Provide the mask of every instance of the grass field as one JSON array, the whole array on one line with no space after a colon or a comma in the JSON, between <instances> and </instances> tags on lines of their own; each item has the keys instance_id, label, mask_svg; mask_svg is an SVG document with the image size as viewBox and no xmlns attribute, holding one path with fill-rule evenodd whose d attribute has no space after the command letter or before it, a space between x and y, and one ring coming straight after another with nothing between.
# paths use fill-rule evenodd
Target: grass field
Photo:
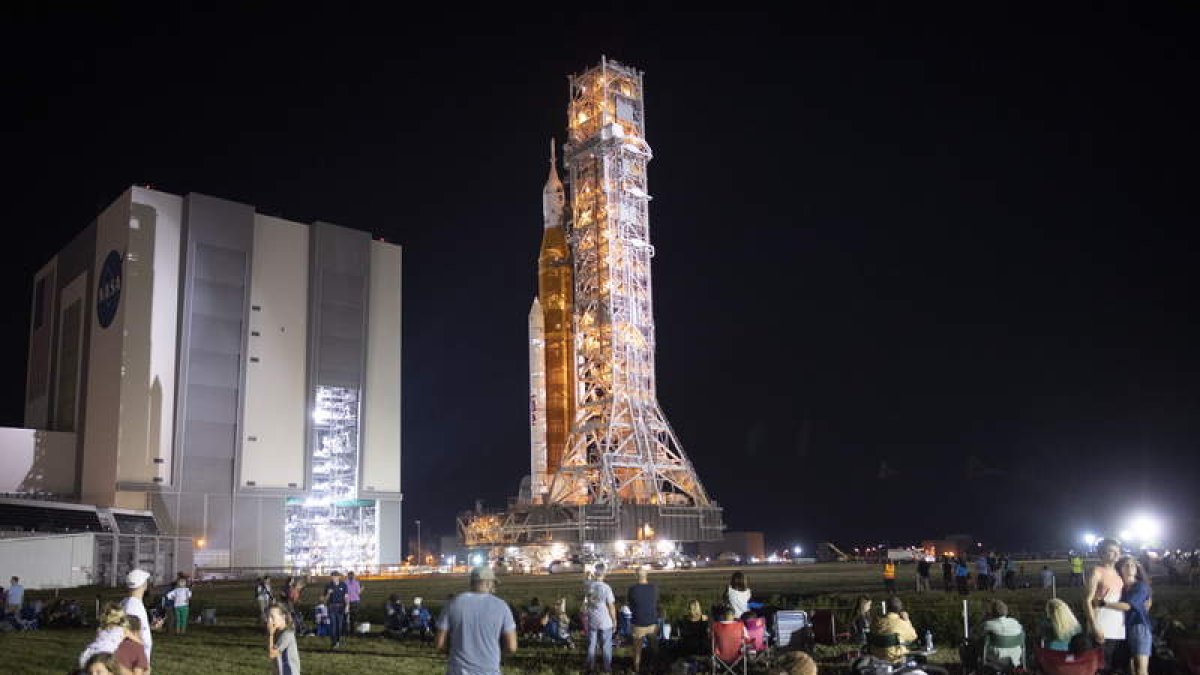
<instances>
[{"instance_id":1,"label":"grass field","mask_svg":"<svg viewBox=\"0 0 1200 675\"><path fill-rule=\"evenodd\" d=\"M249 582L219 582L196 586L192 613L211 607L217 609L218 626L192 626L186 635L155 634L154 675L247 674L268 672L265 634L255 621L257 611ZM799 567L744 567L756 599L787 608L847 608L855 595L865 592L877 600L884 598L878 567L850 564L822 564ZM396 641L376 635L351 638L344 649L329 653L327 640L313 637L300 639L304 673L348 675L374 673L426 674L444 672L445 659L418 641ZM57 674L70 672L80 651L92 639L93 629L63 630L54 629L1 636L0 673ZM439 575L428 577L365 581L363 618L378 626L382 623L384 602L390 593L399 593L407 604L420 595L435 613L450 594L466 589L464 576ZM919 631L929 626L939 643L948 647L961 639L961 598L938 591L916 595L912 565L900 567L899 587ZM719 601L732 569L704 569L655 573L667 617L676 618L692 598L707 606ZM566 596L572 613L578 610L582 579L577 573L551 576L502 576L496 593L512 605L524 605L535 595L545 604ZM525 643L517 655L505 657L504 671L524 673L579 673L583 660L581 648L573 652ZM1049 592L1032 589L971 594L969 602L973 626L990 597L1002 597L1031 633ZM1200 616L1200 589L1160 586L1155 588L1155 614L1176 616L1192 626ZM62 593L92 603L98 594L102 600L120 597L113 589L84 588ZM825 671L845 665L845 660L834 648L819 649L817 658ZM608 578L619 598L634 581L631 573L616 573ZM303 605L311 608L323 580L317 580L306 590ZM1079 610L1079 590L1060 588L1060 595ZM616 669L628 668L628 650L617 649ZM1060 581L1068 578L1065 564L1054 563ZM1042 564L1026 563L1031 580ZM942 649L942 654L952 662L954 649Z\"/></svg>"}]
</instances>

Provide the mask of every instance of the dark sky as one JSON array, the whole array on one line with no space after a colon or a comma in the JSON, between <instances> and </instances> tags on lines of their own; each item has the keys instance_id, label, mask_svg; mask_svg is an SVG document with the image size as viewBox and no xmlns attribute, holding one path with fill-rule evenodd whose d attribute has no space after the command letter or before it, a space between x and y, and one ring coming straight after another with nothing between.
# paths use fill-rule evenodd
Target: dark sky
<instances>
[{"instance_id":1,"label":"dark sky","mask_svg":"<svg viewBox=\"0 0 1200 675\"><path fill-rule=\"evenodd\" d=\"M1087 527L1103 530L1138 508L1162 513L1178 532L1200 511L1200 326L1197 319L1197 9L1190 2L1050 10L1046 7L912 13L910 3L843 14L833 2L789 13L683 13L590 2L583 11L371 15L333 2L308 12L295 3L238 14L94 3L82 10L3 8L4 222L14 249L2 267L8 333L0 361L0 424L21 424L30 281L34 271L130 183L231 198L298 221L320 219L372 231L405 247L404 478L406 516L449 534L453 514L480 497L499 505L528 470L526 314L534 291L547 137L564 137L567 74L595 64L602 53L646 70L648 139L655 150L650 177L660 400L711 494L724 505L730 528L766 530L773 541L893 540L965 530L1004 545L1063 541Z\"/></svg>"}]
</instances>

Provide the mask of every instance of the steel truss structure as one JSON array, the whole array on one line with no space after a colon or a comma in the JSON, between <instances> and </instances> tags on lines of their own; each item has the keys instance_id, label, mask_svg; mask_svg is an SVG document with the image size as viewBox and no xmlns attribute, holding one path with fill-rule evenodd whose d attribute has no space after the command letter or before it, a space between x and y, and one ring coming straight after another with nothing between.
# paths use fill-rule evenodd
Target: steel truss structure
<instances>
[{"instance_id":1,"label":"steel truss structure","mask_svg":"<svg viewBox=\"0 0 1200 675\"><path fill-rule=\"evenodd\" d=\"M651 282L651 262L654 252L649 233L647 167L653 153L645 140L643 73L605 58L598 66L570 78L569 139L563 158L570 175L572 220L570 236L574 262L575 339L578 395L574 428L550 493L551 504L608 504L622 502L678 506L709 506L710 500L657 402L655 375L655 338Z\"/></svg>"},{"instance_id":2,"label":"steel truss structure","mask_svg":"<svg viewBox=\"0 0 1200 675\"><path fill-rule=\"evenodd\" d=\"M548 447L551 434L539 435L538 414L546 410L546 397L538 398L537 383L546 381L548 369L537 364L544 343L541 323L531 316L531 412L533 416L532 503L516 503L502 514L468 513L459 518L460 534L469 546L609 541L642 538L644 533L679 541L718 540L723 529L720 506L711 501L663 413L656 394L651 262L654 252L649 233L647 167L653 153L645 139L643 72L604 58L599 65L570 78L569 141L564 147L564 164L569 176L571 216L567 235L572 263L573 291L572 305L574 420L558 461L551 461L557 448ZM547 471L545 499L538 498L539 471ZM548 187L557 180L553 169Z\"/></svg>"}]
</instances>

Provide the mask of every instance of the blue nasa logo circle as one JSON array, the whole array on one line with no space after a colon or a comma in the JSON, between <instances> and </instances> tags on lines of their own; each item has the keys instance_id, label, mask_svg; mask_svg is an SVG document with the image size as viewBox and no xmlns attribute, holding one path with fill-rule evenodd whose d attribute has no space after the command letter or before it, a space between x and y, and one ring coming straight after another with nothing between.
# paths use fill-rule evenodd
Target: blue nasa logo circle
<instances>
[{"instance_id":1,"label":"blue nasa logo circle","mask_svg":"<svg viewBox=\"0 0 1200 675\"><path fill-rule=\"evenodd\" d=\"M121 254L115 250L109 252L103 263L99 277L96 300L97 319L102 328L108 328L114 321L119 305L122 286L122 275L123 259Z\"/></svg>"}]
</instances>

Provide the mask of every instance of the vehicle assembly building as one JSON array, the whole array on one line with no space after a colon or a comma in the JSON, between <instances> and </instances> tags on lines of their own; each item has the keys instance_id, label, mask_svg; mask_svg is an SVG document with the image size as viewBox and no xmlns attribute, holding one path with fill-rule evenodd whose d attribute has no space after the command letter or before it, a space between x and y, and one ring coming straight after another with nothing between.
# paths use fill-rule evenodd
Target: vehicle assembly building
<instances>
[{"instance_id":1,"label":"vehicle assembly building","mask_svg":"<svg viewBox=\"0 0 1200 675\"><path fill-rule=\"evenodd\" d=\"M401 249L363 232L320 222L306 224L259 213L252 206L194 193L183 196L132 186L34 277L25 420L30 433L10 432L2 452L15 479L4 484L9 496L151 512L160 532L194 541L197 566L294 567L364 566L401 560Z\"/></svg>"},{"instance_id":2,"label":"vehicle assembly building","mask_svg":"<svg viewBox=\"0 0 1200 675\"><path fill-rule=\"evenodd\" d=\"M651 287L651 246L648 211L647 167L653 153L645 139L643 72L604 58L599 65L571 77L567 143L562 154L571 198L558 174L553 146L549 176L543 192L543 237L538 263L538 293L529 313L531 438L530 474L515 505L503 513L470 512L460 516L459 530L467 546L500 546L648 541L695 542L719 539L723 528L721 508L710 499L657 401L655 374L655 335Z\"/></svg>"}]
</instances>

